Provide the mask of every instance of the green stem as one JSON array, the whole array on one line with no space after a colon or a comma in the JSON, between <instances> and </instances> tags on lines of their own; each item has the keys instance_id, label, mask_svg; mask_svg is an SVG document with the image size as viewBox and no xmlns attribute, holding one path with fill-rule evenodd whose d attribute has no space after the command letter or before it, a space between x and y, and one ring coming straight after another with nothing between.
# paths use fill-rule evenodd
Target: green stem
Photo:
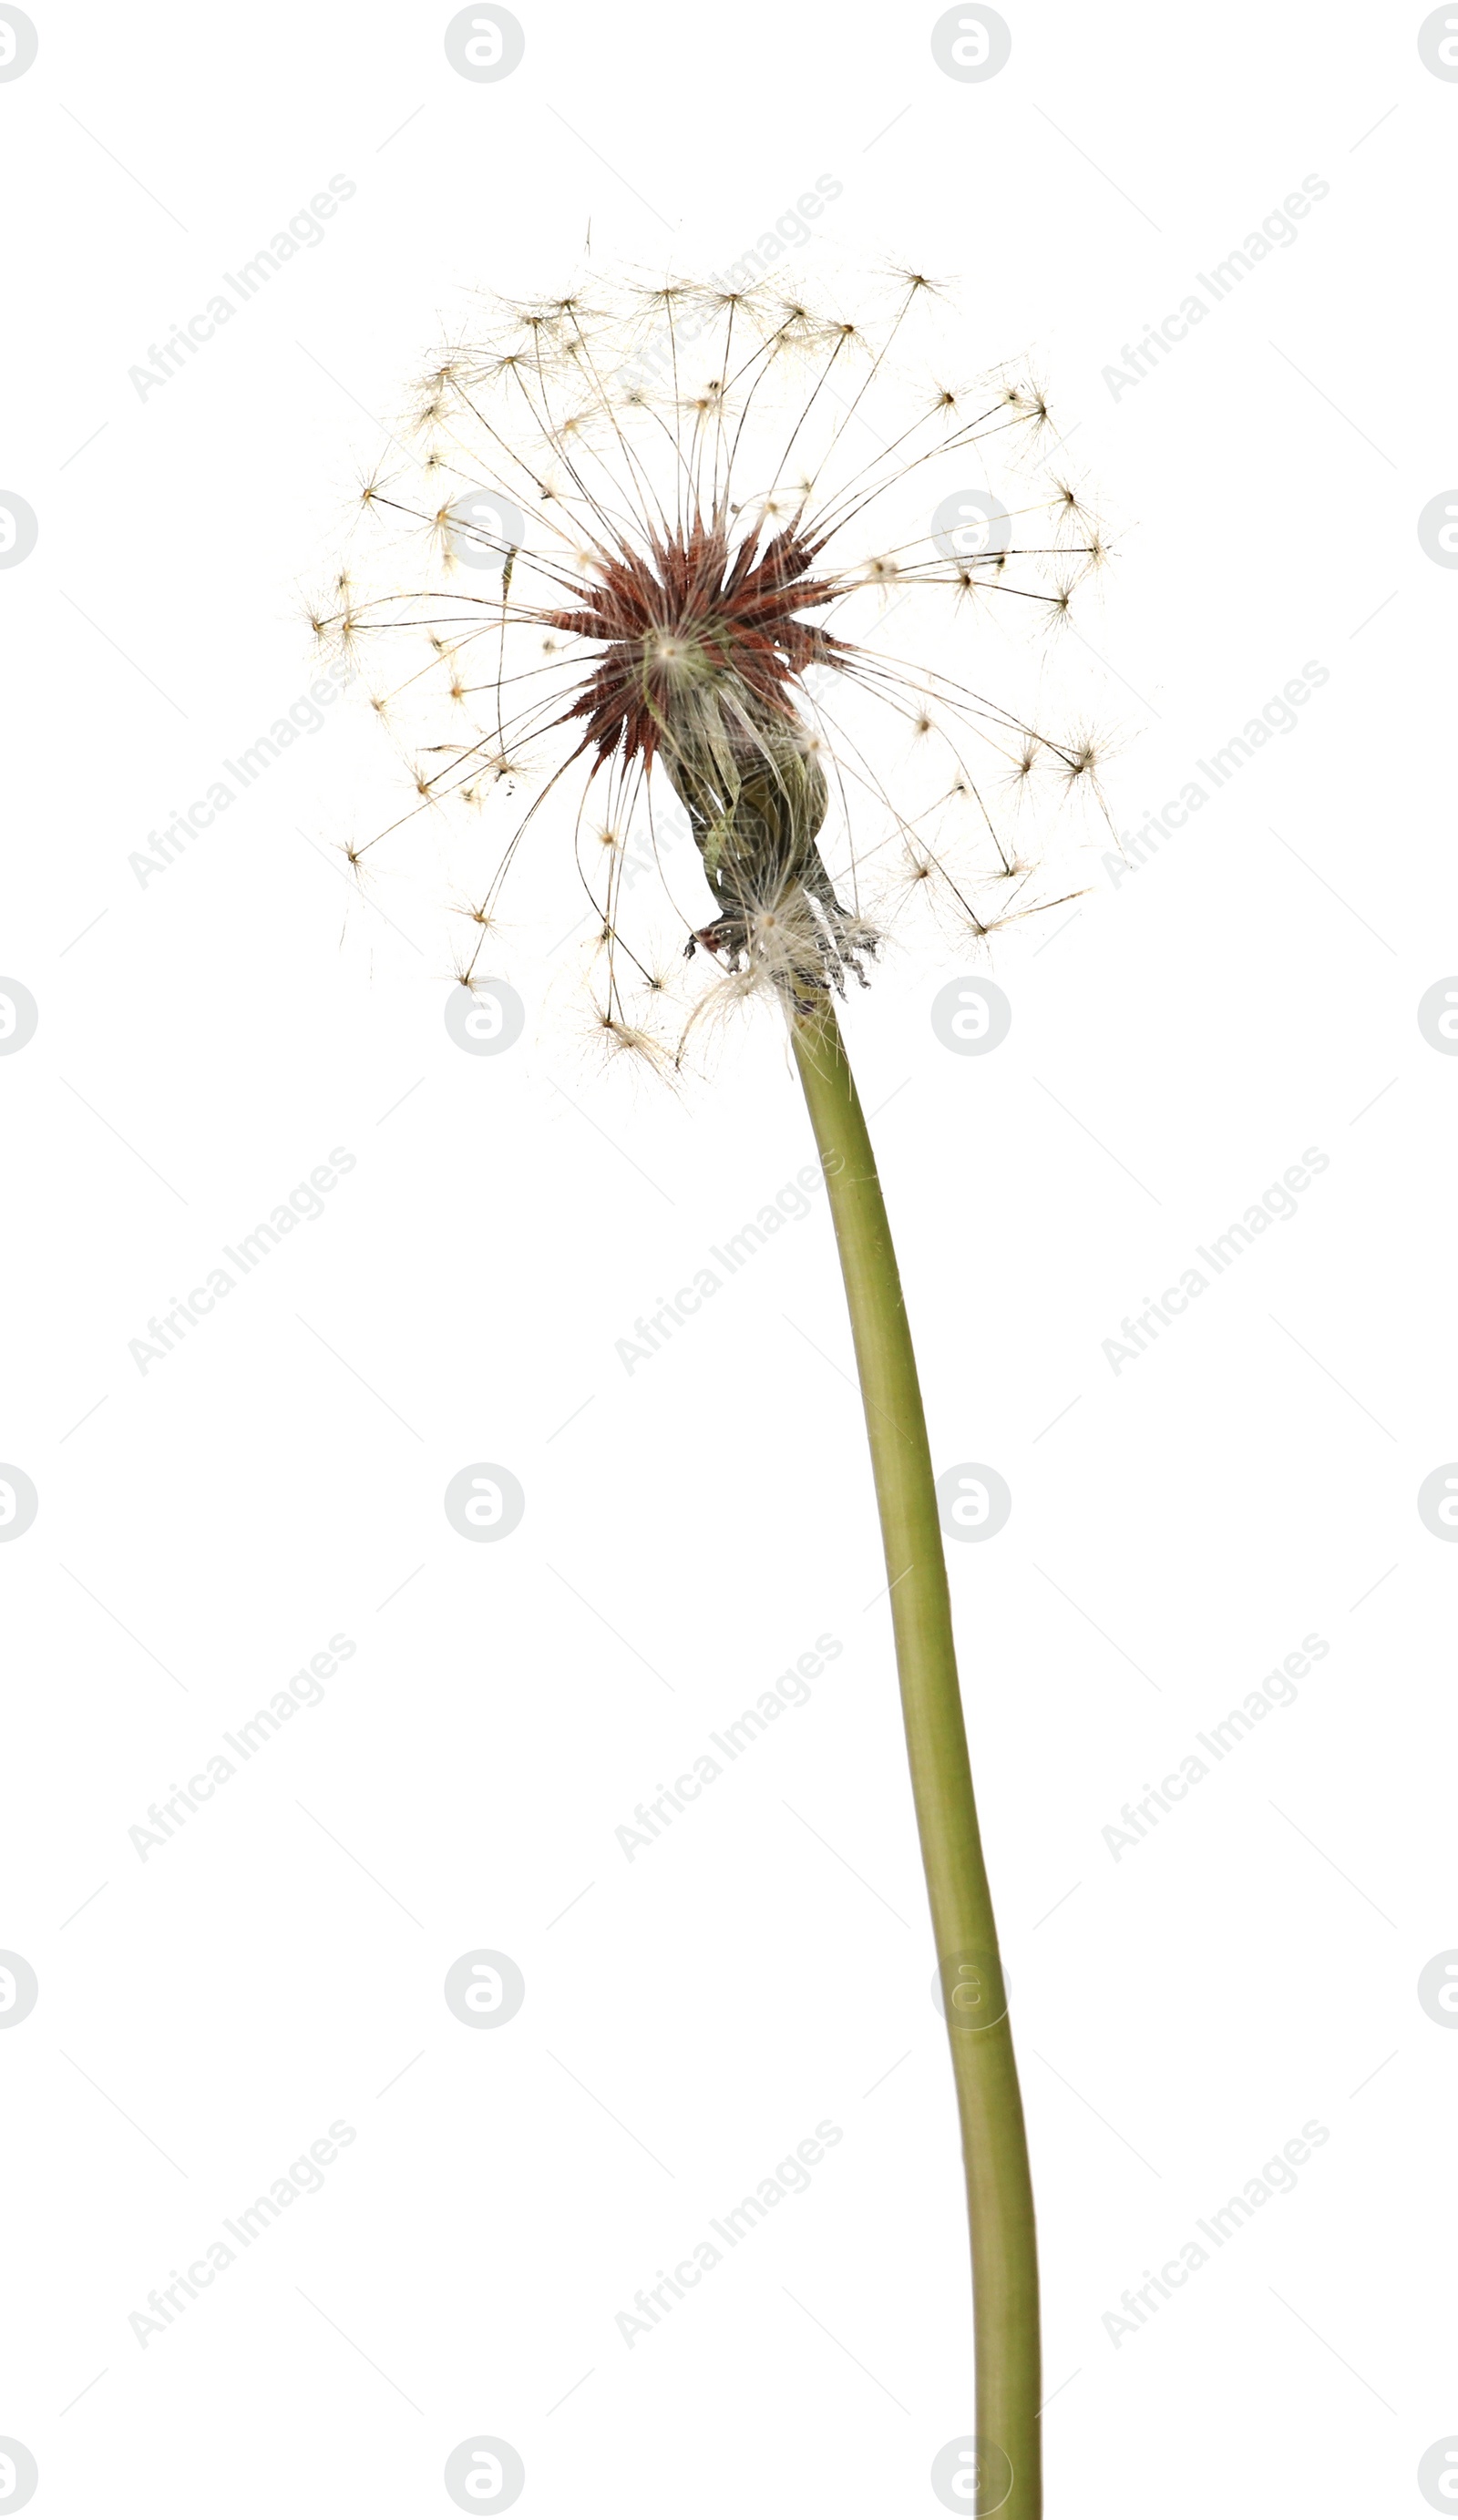
<instances>
[{"instance_id":1,"label":"green stem","mask_svg":"<svg viewBox=\"0 0 1458 2520\"><path fill-rule=\"evenodd\" d=\"M889 1228L867 1127L832 1003L827 999L792 1023L793 1044L827 1181L855 1346L884 1541L911 1778L949 2034L965 2159L976 2313L976 2394L980 2482L968 2511L1035 2520L1041 2512L1038 2288L1034 2217L1021 2096L972 1782L935 1489L913 1347Z\"/></svg>"}]
</instances>

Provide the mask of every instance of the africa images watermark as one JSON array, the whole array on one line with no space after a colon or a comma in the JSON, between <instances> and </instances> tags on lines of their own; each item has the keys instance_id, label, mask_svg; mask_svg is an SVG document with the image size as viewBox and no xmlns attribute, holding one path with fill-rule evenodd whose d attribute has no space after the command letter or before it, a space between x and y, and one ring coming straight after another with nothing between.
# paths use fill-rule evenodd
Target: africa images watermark
<instances>
[{"instance_id":1,"label":"africa images watermark","mask_svg":"<svg viewBox=\"0 0 1458 2520\"><path fill-rule=\"evenodd\" d=\"M660 2283L637 2291L632 2310L618 2312L614 2319L628 2350L633 2350L640 2336L646 2336L676 2304L765 2220L770 2211L789 2195L803 2193L811 2183L810 2172L843 2139L843 2130L826 2118L755 2188L720 2219L710 2217L709 2228L723 2246L706 2237L693 2245L692 2252L670 2272L659 2268Z\"/></svg>"},{"instance_id":2,"label":"africa images watermark","mask_svg":"<svg viewBox=\"0 0 1458 2520\"><path fill-rule=\"evenodd\" d=\"M708 1736L720 1758L706 1750L695 1757L692 1768L675 1778L671 1789L661 1780L656 1801L636 1806L632 1822L618 1825L615 1838L629 1865L639 1851L652 1845L672 1821L723 1774L726 1766L738 1760L789 1707L800 1708L809 1702L812 1692L807 1683L843 1652L843 1642L828 1632L816 1638L814 1650L805 1652L757 1697L756 1706L745 1708L736 1720Z\"/></svg>"},{"instance_id":3,"label":"africa images watermark","mask_svg":"<svg viewBox=\"0 0 1458 2520\"><path fill-rule=\"evenodd\" d=\"M1193 816L1254 758L1256 752L1275 738L1295 732L1299 722L1296 712L1330 679L1330 670L1318 659L1309 659L1239 733L1233 735L1209 758L1200 757L1194 765L1209 784L1191 777L1182 785L1178 796L1166 801L1157 814L1150 812L1138 832L1118 832L1122 856L1105 851L1100 863L1115 888L1143 867L1146 855L1157 853L1161 840L1185 828Z\"/></svg>"},{"instance_id":4,"label":"africa images watermark","mask_svg":"<svg viewBox=\"0 0 1458 2520\"><path fill-rule=\"evenodd\" d=\"M1245 240L1208 273L1200 270L1194 277L1203 295L1192 292L1157 325L1152 327L1137 344L1122 344L1122 366L1107 364L1101 373L1115 402L1148 377L1159 363L1237 289L1257 263L1299 241L1299 221L1329 195L1330 185L1320 174L1310 174Z\"/></svg>"},{"instance_id":5,"label":"africa images watermark","mask_svg":"<svg viewBox=\"0 0 1458 2520\"><path fill-rule=\"evenodd\" d=\"M644 809L634 821L621 847L618 882L622 891L631 892L641 878L661 873L662 857L690 842L692 829L688 813L670 792L667 802L645 800Z\"/></svg>"},{"instance_id":6,"label":"africa images watermark","mask_svg":"<svg viewBox=\"0 0 1458 2520\"><path fill-rule=\"evenodd\" d=\"M223 1245L224 1254L240 1274L236 1278L220 1264L209 1271L205 1283L191 1289L185 1301L173 1294L167 1313L149 1319L146 1335L129 1340L129 1353L144 1378L153 1364L162 1361L202 1320L256 1267L300 1221L316 1222L324 1214L324 1197L358 1162L353 1152L338 1146L320 1165L248 1234L240 1237L238 1245Z\"/></svg>"},{"instance_id":7,"label":"africa images watermark","mask_svg":"<svg viewBox=\"0 0 1458 2520\"><path fill-rule=\"evenodd\" d=\"M1298 1214L1298 1194L1308 1189L1312 1178L1328 1170L1331 1158L1318 1148L1308 1147L1298 1163L1288 1167L1281 1178L1208 1244L1196 1245L1197 1253L1212 1273L1209 1278L1194 1265L1183 1270L1178 1284L1164 1288L1158 1302L1147 1294L1143 1299L1145 1309L1135 1317L1125 1316L1120 1325L1121 1336L1105 1337L1101 1349L1116 1378L1127 1363L1137 1361L1165 1328L1236 1262L1273 1221L1289 1222Z\"/></svg>"},{"instance_id":8,"label":"africa images watermark","mask_svg":"<svg viewBox=\"0 0 1458 2520\"><path fill-rule=\"evenodd\" d=\"M128 1831L129 1841L143 1866L154 1849L163 1847L238 1770L239 1765L247 1764L301 1707L315 1708L327 1694L321 1683L334 1676L340 1664L353 1658L358 1646L343 1631L330 1637L327 1649L320 1649L273 1694L267 1707L258 1707L251 1717L221 1736L233 1758L221 1750L207 1755L205 1768L189 1778L185 1787L173 1779L168 1800L149 1806L146 1822L133 1824Z\"/></svg>"},{"instance_id":9,"label":"africa images watermark","mask_svg":"<svg viewBox=\"0 0 1458 2520\"><path fill-rule=\"evenodd\" d=\"M224 2218L223 2227L236 2246L219 2237L183 2273L173 2267L170 2284L151 2290L146 2309L128 2314L128 2322L142 2350L147 2351L154 2335L160 2335L188 2306L270 2228L284 2210L303 2194L317 2193L324 2185L324 2172L356 2138L356 2132L344 2119L339 2119L271 2183L268 2195L260 2195L235 2219Z\"/></svg>"},{"instance_id":10,"label":"africa images watermark","mask_svg":"<svg viewBox=\"0 0 1458 2520\"><path fill-rule=\"evenodd\" d=\"M1330 2131L1314 2117L1247 2182L1242 2190L1207 2219L1197 2218L1196 2228L1210 2244L1208 2248L1193 2237L1179 2245L1178 2253L1157 2272L1146 2268L1144 2286L1124 2290L1118 2310L1103 2313L1101 2320L1116 2352L1131 2336L1201 2269L1277 2193L1290 2193L1298 2183L1297 2172L1330 2139Z\"/></svg>"},{"instance_id":11,"label":"africa images watermark","mask_svg":"<svg viewBox=\"0 0 1458 2520\"><path fill-rule=\"evenodd\" d=\"M809 245L813 234L809 224L843 194L843 184L832 173L815 177L812 188L801 194L756 241L733 261L707 275L706 290L729 296L746 291L788 253ZM613 382L623 389L665 384L676 387L677 353L695 342L719 316L716 307L697 316L688 310L659 324L651 340L626 361Z\"/></svg>"},{"instance_id":12,"label":"africa images watermark","mask_svg":"<svg viewBox=\"0 0 1458 2520\"><path fill-rule=\"evenodd\" d=\"M176 327L163 344L150 343L147 363L135 363L127 371L140 401L166 384L216 333L250 302L286 262L325 241L327 220L357 194L354 180L338 172L319 193L236 273L225 269L221 277L231 294L217 293L184 325Z\"/></svg>"},{"instance_id":13,"label":"africa images watermark","mask_svg":"<svg viewBox=\"0 0 1458 2520\"><path fill-rule=\"evenodd\" d=\"M128 864L143 891L153 878L166 872L189 843L213 824L293 743L321 730L326 721L323 713L354 678L357 668L349 659L338 658L290 705L289 709L235 759L225 756L221 766L230 776L213 780L205 796L191 802L185 813L174 807L170 825L149 832L146 849L129 852Z\"/></svg>"},{"instance_id":14,"label":"africa images watermark","mask_svg":"<svg viewBox=\"0 0 1458 2520\"><path fill-rule=\"evenodd\" d=\"M678 1329L745 1265L787 1221L802 1222L810 1213L809 1194L824 1185L825 1171L819 1164L806 1164L758 1212L757 1220L749 1220L721 1245L709 1245L710 1257L721 1266L723 1277L706 1264L696 1272L690 1283L677 1289L671 1302L661 1294L655 1314L634 1322L634 1338L619 1337L615 1350L628 1375L655 1354Z\"/></svg>"},{"instance_id":15,"label":"africa images watermark","mask_svg":"<svg viewBox=\"0 0 1458 2520\"><path fill-rule=\"evenodd\" d=\"M1313 1631L1246 1695L1241 1706L1231 1708L1223 1719L1194 1736L1209 1762L1194 1749L1181 1757L1177 1771L1162 1777L1158 1787L1146 1779L1143 1800L1124 1803L1117 1822L1105 1825L1102 1839L1115 1864L1144 1840L1161 1820L1186 1798L1193 1786L1206 1779L1276 1707L1290 1709L1299 1695L1295 1682L1307 1676L1313 1663L1325 1660L1331 1649L1329 1642Z\"/></svg>"}]
</instances>

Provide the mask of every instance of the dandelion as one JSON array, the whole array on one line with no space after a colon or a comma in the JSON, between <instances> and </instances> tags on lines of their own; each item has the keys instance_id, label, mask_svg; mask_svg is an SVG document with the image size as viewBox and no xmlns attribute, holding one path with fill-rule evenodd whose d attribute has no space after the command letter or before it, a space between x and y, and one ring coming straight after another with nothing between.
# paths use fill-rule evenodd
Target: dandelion
<instances>
[{"instance_id":1,"label":"dandelion","mask_svg":"<svg viewBox=\"0 0 1458 2520\"><path fill-rule=\"evenodd\" d=\"M1009 2520L1034 2520L1040 2503L1037 2263L1021 2099L975 1806L923 1403L885 1206L837 1009L919 921L967 946L1051 903L1027 844L1042 799L1098 798L1099 746L1084 722L1048 723L1040 694L1067 652L1070 607L1106 551L1034 382L964 376L961 330L945 291L925 273L887 274L867 321L798 286L585 279L568 294L527 304L502 301L430 362L406 426L361 494L359 547L313 624L359 665L399 768L399 810L349 858L361 879L460 810L455 976L470 988L513 888L559 911L565 871L580 907L593 1026L608 1051L674 1077L695 1053L704 1017L757 1005L787 1035L827 1178L857 1358L881 1519L913 1788L961 2114L976 2297L977 2429Z\"/></svg>"}]
</instances>

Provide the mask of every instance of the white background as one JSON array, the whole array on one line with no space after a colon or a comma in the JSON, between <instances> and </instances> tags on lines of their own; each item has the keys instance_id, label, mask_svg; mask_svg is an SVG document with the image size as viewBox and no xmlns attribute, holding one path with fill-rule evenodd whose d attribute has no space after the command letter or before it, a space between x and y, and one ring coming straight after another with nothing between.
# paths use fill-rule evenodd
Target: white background
<instances>
[{"instance_id":1,"label":"white background","mask_svg":"<svg viewBox=\"0 0 1458 2520\"><path fill-rule=\"evenodd\" d=\"M140 883L128 858L300 695L315 670L299 619L407 378L469 284L548 290L591 253L694 273L740 254L823 171L844 186L823 229L869 265L896 250L964 278L979 366L1030 351L1121 530L1094 640L1110 667L1113 815L1129 832L1312 658L1330 681L1157 857L997 948L1014 1029L992 1057L949 1056L927 1010L959 964L897 962L850 1018L914 1311L936 1462L997 1465L1015 1508L994 1542L949 1549L971 1738L1013 1988L1042 2228L1051 2513L1421 2513L1417 2461L1458 2427L1449 2297L1453 2039L1418 2005L1418 1970L1453 1944L1450 1552L1417 1518L1418 1483L1458 1452L1451 1321L1453 1064L1419 1035L1418 997L1458 966L1445 747L1457 580L1419 548L1417 515L1458 476L1449 366L1455 87L1424 68L1407 9L1017 7L1009 67L983 86L941 73L924 11L524 7L525 61L498 86L450 68L440 8L40 9L36 66L0 92L9 366L0 481L37 512L38 548L0 581L9 789L0 963L39 1003L36 1038L1 1063L10 1339L0 1447L40 1492L35 1525L0 1554L7 1622L3 1942L38 1972L39 2003L0 2044L9 2121L1 2429L39 2460L38 2513L447 2513L446 2453L478 2433L518 2448L529 2512L935 2514L930 2461L971 2423L970 2320L954 2119L904 1771L870 1483L824 1199L631 1376L615 1343L808 1159L806 1120L767 1021L684 1099L594 1072L541 972L518 1052L467 1058L442 1026L449 947L434 898L355 904L330 852L369 818L379 756L361 706L338 706L163 875ZM823 1631L844 1649L797 1709L630 1867L614 1830ZM844 2137L798 2194L630 2350L614 2318L825 2118ZM127 1831L338 1631L358 1650L278 1738L144 1865ZM357 1160L310 1222L145 1375L127 1344L337 1146ZM340 2117L358 2133L326 2181L144 2349L127 2318ZM181 375L141 400L126 373L339 171L356 196ZM1331 1651L1239 1751L1116 1864L1102 1831L1310 1632ZM1330 1166L1190 1313L1116 1375L1101 1345L1311 1146ZM1330 196L1156 372L1116 398L1101 372L1311 173ZM1312 2118L1331 2140L1183 2290L1116 2345L1103 2318ZM468 1546L441 1512L446 1478L482 1459L514 1469L528 1509L504 1544ZM444 1969L477 1946L511 1954L528 1990L516 2020L482 2036L446 2010Z\"/></svg>"}]
</instances>

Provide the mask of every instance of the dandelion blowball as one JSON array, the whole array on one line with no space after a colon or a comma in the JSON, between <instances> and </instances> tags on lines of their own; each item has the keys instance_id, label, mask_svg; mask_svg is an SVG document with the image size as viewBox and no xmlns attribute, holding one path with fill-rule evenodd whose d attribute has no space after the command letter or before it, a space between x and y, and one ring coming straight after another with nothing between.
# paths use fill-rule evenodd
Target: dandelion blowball
<instances>
[{"instance_id":1,"label":"dandelion blowball","mask_svg":"<svg viewBox=\"0 0 1458 2520\"><path fill-rule=\"evenodd\" d=\"M943 289L916 272L887 275L863 316L786 279L742 288L587 276L572 293L527 305L491 301L483 321L433 358L391 460L367 481L350 558L313 628L360 669L403 773L399 812L349 857L360 877L408 864L433 823L446 837L458 894L455 971L469 985L511 888L510 925L586 914L595 1020L612 1048L672 1060L703 1005L765 991L793 1014L867 976L886 932L914 898L964 942L1049 904L1025 838L1030 805L1047 791L1096 793L1096 750L1079 713L1044 714L1049 641L1105 551L1035 385L1004 376L968 382L966 334Z\"/></svg>"}]
</instances>

